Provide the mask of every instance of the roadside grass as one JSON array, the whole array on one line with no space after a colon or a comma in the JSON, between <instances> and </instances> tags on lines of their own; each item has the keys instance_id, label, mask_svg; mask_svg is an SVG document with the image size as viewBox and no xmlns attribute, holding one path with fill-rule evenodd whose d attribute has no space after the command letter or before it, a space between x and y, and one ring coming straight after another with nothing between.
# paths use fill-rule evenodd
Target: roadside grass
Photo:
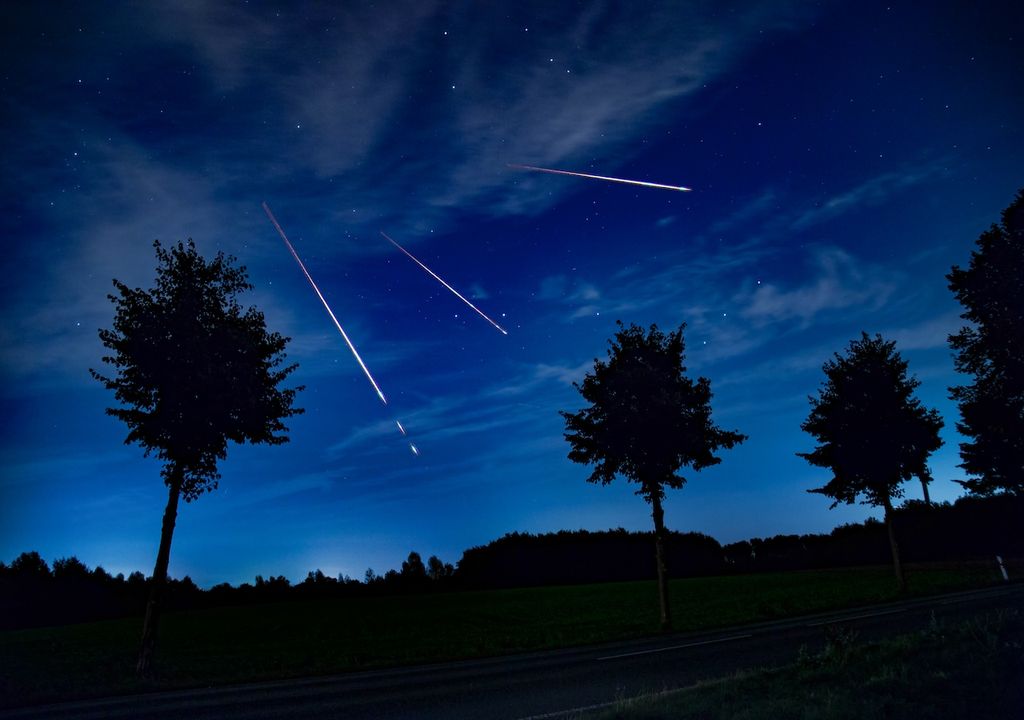
<instances>
[{"instance_id":1,"label":"roadside grass","mask_svg":"<svg viewBox=\"0 0 1024 720\"><path fill-rule=\"evenodd\" d=\"M311 600L168 613L162 618L157 649L158 679L142 683L133 676L142 619L132 618L67 626L0 632L0 707L138 692L327 674L356 670L489 656L640 637L658 632L656 585L653 581L389 597ZM696 578L672 581L670 590L676 631L689 631L740 624L898 599L890 567L867 568ZM909 595L920 596L991 584L996 578L991 568L973 565L954 568L912 568L908 576Z\"/></svg>"},{"instance_id":2,"label":"roadside grass","mask_svg":"<svg viewBox=\"0 0 1024 720\"><path fill-rule=\"evenodd\" d=\"M963 623L933 623L929 629L873 644L858 644L855 634L838 631L818 654L802 649L796 661L782 668L741 673L730 678L702 683L690 688L620 702L615 707L580 715L588 720L752 720L764 718L788 718L804 720L851 720L865 718L885 718L893 720L920 720L1024 717L1024 618L1017 609L979 616Z\"/></svg>"}]
</instances>

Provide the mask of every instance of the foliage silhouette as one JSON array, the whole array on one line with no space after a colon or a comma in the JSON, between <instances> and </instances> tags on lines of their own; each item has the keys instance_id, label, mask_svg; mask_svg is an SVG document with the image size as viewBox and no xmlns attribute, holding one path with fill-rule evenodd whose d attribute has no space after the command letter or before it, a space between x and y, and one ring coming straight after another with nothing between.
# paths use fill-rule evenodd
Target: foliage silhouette
<instances>
[{"instance_id":1,"label":"foliage silhouette","mask_svg":"<svg viewBox=\"0 0 1024 720\"><path fill-rule=\"evenodd\" d=\"M950 387L950 397L958 402L961 420L956 424L960 432L972 440L960 444L962 463L958 466L974 477L960 483L971 492L985 495L1000 491L1024 494L1024 192L1023 188L1002 214L1001 224L993 225L978 238L967 270L954 265L947 277L950 289L966 310L960 317L973 323L948 337L955 354L955 367L960 372L975 376L972 384Z\"/></svg>"},{"instance_id":2,"label":"foliage silhouette","mask_svg":"<svg viewBox=\"0 0 1024 720\"><path fill-rule=\"evenodd\" d=\"M630 532L620 529L595 532L583 530L541 534L511 533L486 545L467 549L458 564L455 577L459 587L481 589L649 580L657 577L656 559L650 551L653 539L652 532ZM682 533L667 531L664 537L667 572L672 578L719 574L728 571L720 544L714 538L698 533Z\"/></svg>"},{"instance_id":3,"label":"foliage silhouette","mask_svg":"<svg viewBox=\"0 0 1024 720\"><path fill-rule=\"evenodd\" d=\"M586 375L582 384L573 384L590 405L576 413L561 412L567 431L564 436L572 447L568 456L575 462L595 465L588 481L609 485L617 474L640 486L637 492L652 506L662 630L671 629L664 544L664 520L662 504L666 487L680 489L687 480L677 473L683 466L698 471L721 461L713 454L720 448L731 448L747 438L740 433L722 430L711 422L711 383L703 376L695 381L685 376L683 331L686 323L667 335L652 324L647 332L635 325L625 328L620 321L606 361L595 359L593 372Z\"/></svg>"},{"instance_id":4,"label":"foliage silhouette","mask_svg":"<svg viewBox=\"0 0 1024 720\"><path fill-rule=\"evenodd\" d=\"M123 421L129 428L126 444L136 443L165 462L161 473L169 492L146 614L137 670L141 676L152 673L161 588L165 580L179 497L189 502L218 486L217 462L226 458L228 442L280 444L287 441L283 419L302 412L292 406L296 390L277 387L297 366L283 366L287 338L267 331L263 314L252 307L244 310L235 297L251 288L244 267L235 267L221 252L209 263L198 254L191 239L165 250L158 241L154 243L158 264L155 285L151 290L133 289L114 279L117 294L108 295L115 308L113 329L99 330L101 342L112 354L102 358L114 371L112 378L91 370L92 375L114 394L121 407L107 408L107 413Z\"/></svg>"},{"instance_id":5,"label":"foliage silhouette","mask_svg":"<svg viewBox=\"0 0 1024 720\"><path fill-rule=\"evenodd\" d=\"M900 590L906 589L893 522L893 499L904 495L900 484L915 476L925 483L931 480L926 458L943 443L938 435L943 423L937 411L925 409L913 393L921 382L907 376L907 364L895 350L895 343L862 333L862 339L851 342L847 354L826 362L823 367L826 377L817 397L810 397L811 412L800 428L815 437L819 444L811 453L796 453L813 465L830 469L834 476L826 485L809 491L833 498L833 508L841 502L852 503L862 495L866 504L884 508L894 568Z\"/></svg>"},{"instance_id":6,"label":"foliage silhouette","mask_svg":"<svg viewBox=\"0 0 1024 720\"><path fill-rule=\"evenodd\" d=\"M427 572L422 560L421 555L417 552L411 551L406 561L403 561L401 572L402 576L415 581L427 578Z\"/></svg>"},{"instance_id":7,"label":"foliage silhouette","mask_svg":"<svg viewBox=\"0 0 1024 720\"><path fill-rule=\"evenodd\" d=\"M13 560L10 569L13 574L28 577L33 577L42 579L52 577L52 572L49 566L37 551L23 553Z\"/></svg>"},{"instance_id":8,"label":"foliage silhouette","mask_svg":"<svg viewBox=\"0 0 1024 720\"><path fill-rule=\"evenodd\" d=\"M431 581L436 582L444 580L453 576L454 572L454 567L450 564L446 564L437 555L433 555L428 559L427 568L427 575Z\"/></svg>"}]
</instances>

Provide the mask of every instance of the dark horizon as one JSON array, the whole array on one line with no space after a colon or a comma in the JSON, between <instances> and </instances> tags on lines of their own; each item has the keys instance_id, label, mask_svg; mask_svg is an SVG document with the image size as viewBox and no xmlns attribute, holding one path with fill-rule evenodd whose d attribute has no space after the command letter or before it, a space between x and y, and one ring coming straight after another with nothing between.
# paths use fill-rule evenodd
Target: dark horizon
<instances>
[{"instance_id":1,"label":"dark horizon","mask_svg":"<svg viewBox=\"0 0 1024 720\"><path fill-rule=\"evenodd\" d=\"M368 585L385 580L389 581L377 588L378 594L426 590L408 585L407 564L415 555L426 572L436 559L442 582L432 589L506 588L655 579L652 529L628 530L621 527L601 530L566 529L545 533L509 533L476 546L466 548L455 558L422 555L413 547L398 566L387 568L368 567L358 575L325 575L320 568L311 568L298 576L288 577L269 568L246 580L235 583L224 581L195 586L203 592L226 586L236 590L285 579L291 588L307 585L315 575L329 583ZM669 570L673 579L710 575L886 565L891 562L883 520L871 516L863 522L838 524L831 532L810 534L779 534L724 543L706 534L669 529ZM996 572L993 548L1008 558L1020 556L1019 543L1009 532L1023 499L1007 492L991 496L965 495L953 503L927 504L919 500L907 500L898 509L902 551L911 564L933 561L987 564ZM106 569L73 555L60 558L39 557L52 577L57 578L56 564L74 565L76 560L90 572ZM0 558L2 569L11 572L14 561L30 560L35 551L26 550L10 561ZM141 574L148 584L152 572L139 568L122 576ZM187 575L169 580L195 584ZM62 570L65 580L77 571Z\"/></svg>"}]
</instances>

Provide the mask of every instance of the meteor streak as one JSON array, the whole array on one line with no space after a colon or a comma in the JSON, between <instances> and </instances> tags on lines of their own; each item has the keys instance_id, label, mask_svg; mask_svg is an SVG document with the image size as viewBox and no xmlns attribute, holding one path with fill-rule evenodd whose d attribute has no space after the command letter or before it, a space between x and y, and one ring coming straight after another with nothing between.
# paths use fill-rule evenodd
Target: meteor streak
<instances>
[{"instance_id":1,"label":"meteor streak","mask_svg":"<svg viewBox=\"0 0 1024 720\"><path fill-rule=\"evenodd\" d=\"M381 231L381 235L393 245L411 259L448 289L461 300L502 333L507 336L508 332L485 314L445 281L385 233Z\"/></svg>"},{"instance_id":2,"label":"meteor streak","mask_svg":"<svg viewBox=\"0 0 1024 720\"><path fill-rule=\"evenodd\" d=\"M590 174L525 165L515 164L508 164L508 167L518 169L529 170L541 172L594 179L641 186L685 192L689 192L693 189L683 186L678 186L634 180Z\"/></svg>"},{"instance_id":3,"label":"meteor streak","mask_svg":"<svg viewBox=\"0 0 1024 720\"><path fill-rule=\"evenodd\" d=\"M306 278L316 293L327 312L381 400L386 406L387 400L351 341L332 311L324 297L282 229L266 202L262 202L262 206L270 220L285 243L291 254L298 264Z\"/></svg>"}]
</instances>

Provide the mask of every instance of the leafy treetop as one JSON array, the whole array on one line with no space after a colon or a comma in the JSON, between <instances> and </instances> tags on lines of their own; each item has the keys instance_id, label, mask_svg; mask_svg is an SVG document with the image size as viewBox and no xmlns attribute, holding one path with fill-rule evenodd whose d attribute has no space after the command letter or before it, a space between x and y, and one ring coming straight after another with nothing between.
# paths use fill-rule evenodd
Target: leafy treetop
<instances>
[{"instance_id":1,"label":"leafy treetop","mask_svg":"<svg viewBox=\"0 0 1024 720\"><path fill-rule=\"evenodd\" d=\"M939 433L943 423L937 411L926 409L912 393L921 383L915 378L907 377L907 364L895 350L895 343L862 333L861 340L851 341L847 355L839 355L823 364L826 377L817 397L809 397L813 409L801 427L821 443L810 453L796 453L813 465L831 469L834 476L825 486L809 491L833 498L832 508L841 502L852 503L862 494L867 505L890 507L892 498L903 497L901 483L915 476L928 481L931 477L927 464L927 457L942 444Z\"/></svg>"},{"instance_id":2,"label":"leafy treetop","mask_svg":"<svg viewBox=\"0 0 1024 720\"><path fill-rule=\"evenodd\" d=\"M100 330L100 340L111 353L101 359L115 370L110 378L90 369L91 374L111 390L122 407L108 408L107 413L122 420L130 428L125 443L136 443L165 462L162 474L168 486L178 481L187 502L218 486L217 461L226 458L227 441L276 444L288 442L282 419L303 412L292 406L297 389L277 388L297 365L283 366L287 337L267 331L263 314L253 307L243 310L235 296L251 288L244 267L234 267L233 259L220 253L209 263L198 254L192 239L166 249L154 242L158 263L155 285L151 290L133 289L114 279L117 294L108 295L116 309L113 328Z\"/></svg>"},{"instance_id":3,"label":"leafy treetop","mask_svg":"<svg viewBox=\"0 0 1024 720\"><path fill-rule=\"evenodd\" d=\"M951 397L958 402L961 416L958 429L972 441L961 444L962 468L978 477L961 483L972 492L986 494L999 490L1024 493L1024 190L1019 190L1013 203L1002 212L1001 224L992 226L979 237L967 270L954 265L947 278L949 286L966 311L960 316L971 323L949 337L957 371L974 376L974 383L950 388Z\"/></svg>"},{"instance_id":4,"label":"leafy treetop","mask_svg":"<svg viewBox=\"0 0 1024 720\"><path fill-rule=\"evenodd\" d=\"M744 440L747 436L718 428L712 423L710 401L712 395L709 381L703 377L693 380L685 376L683 331L686 323L667 335L652 324L647 332L635 324L627 328L619 321L619 329L609 346L607 362L595 359L593 372L586 375L582 383L573 385L591 405L575 413L562 412L567 430L565 437L572 446L568 457L575 462L595 465L588 482L609 484L617 474L641 485L636 492L650 501L663 499L665 486L680 489L687 480L678 472L683 466L698 471L721 461L714 453L720 448L730 448Z\"/></svg>"}]
</instances>

